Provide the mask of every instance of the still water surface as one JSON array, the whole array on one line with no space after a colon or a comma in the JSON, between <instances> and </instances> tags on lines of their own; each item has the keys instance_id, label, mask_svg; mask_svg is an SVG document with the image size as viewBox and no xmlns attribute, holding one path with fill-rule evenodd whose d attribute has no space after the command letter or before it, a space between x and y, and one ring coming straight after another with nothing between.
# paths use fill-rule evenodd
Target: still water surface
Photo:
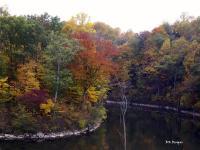
<instances>
[{"instance_id":1,"label":"still water surface","mask_svg":"<svg viewBox=\"0 0 200 150\"><path fill-rule=\"evenodd\" d=\"M147 112L136 110L129 110L126 117L127 121L126 123L127 127L127 150L200 150L200 121L192 119L187 119L178 117L172 114L167 114L155 112ZM108 118L100 128L92 134L79 137L74 137L66 139L62 139L53 141L37 142L38 143L28 142L24 143L20 142L0 142L0 150L123 150L123 140L122 125L120 122L120 115L119 109L115 108L114 110L113 108L108 110ZM176 144L176 142L182 142L182 144Z\"/></svg>"}]
</instances>

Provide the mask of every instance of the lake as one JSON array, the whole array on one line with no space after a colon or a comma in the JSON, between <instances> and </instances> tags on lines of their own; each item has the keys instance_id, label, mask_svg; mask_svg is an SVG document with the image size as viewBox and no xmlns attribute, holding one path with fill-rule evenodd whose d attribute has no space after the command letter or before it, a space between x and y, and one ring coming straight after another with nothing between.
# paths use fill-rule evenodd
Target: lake
<instances>
[{"instance_id":1,"label":"lake","mask_svg":"<svg viewBox=\"0 0 200 150\"><path fill-rule=\"evenodd\" d=\"M143 111L139 110L129 109L127 113L126 119L127 133L127 150L183 150L200 150L200 121L190 118L181 118L174 114L155 112ZM0 142L0 150L123 150L123 130L121 121L120 116L120 110L117 108L110 108L108 112L108 118L102 125L99 129L89 135L74 137L52 141L34 142Z\"/></svg>"}]
</instances>

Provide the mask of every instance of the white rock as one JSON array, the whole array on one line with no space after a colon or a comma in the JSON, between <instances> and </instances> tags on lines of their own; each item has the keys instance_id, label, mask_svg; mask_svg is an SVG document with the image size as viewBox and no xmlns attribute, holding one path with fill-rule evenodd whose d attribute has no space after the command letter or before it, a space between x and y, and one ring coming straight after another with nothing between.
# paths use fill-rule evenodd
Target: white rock
<instances>
[{"instance_id":1,"label":"white rock","mask_svg":"<svg viewBox=\"0 0 200 150\"><path fill-rule=\"evenodd\" d=\"M44 133L40 132L38 132L37 135L39 138L43 138L44 137Z\"/></svg>"}]
</instances>

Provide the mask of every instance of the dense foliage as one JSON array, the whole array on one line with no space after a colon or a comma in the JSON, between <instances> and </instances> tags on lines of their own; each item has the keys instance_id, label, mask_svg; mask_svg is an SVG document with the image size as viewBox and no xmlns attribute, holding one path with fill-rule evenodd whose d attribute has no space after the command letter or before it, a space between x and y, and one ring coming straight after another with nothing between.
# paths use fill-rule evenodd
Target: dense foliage
<instances>
[{"instance_id":1,"label":"dense foliage","mask_svg":"<svg viewBox=\"0 0 200 150\"><path fill-rule=\"evenodd\" d=\"M111 76L117 69L113 62L113 58L117 55L117 48L109 40L96 38L96 31L93 23L89 21L87 14L79 14L66 22L62 22L56 17L52 17L45 13L40 16L11 16L8 12L2 11L0 17L0 106L0 114L2 118L0 121L0 131L5 132L29 132L44 131L48 132L68 129L83 128L87 126L98 122L106 118L106 111L102 102L106 99L106 94L109 89L108 85Z\"/></svg>"},{"instance_id":2,"label":"dense foliage","mask_svg":"<svg viewBox=\"0 0 200 150\"><path fill-rule=\"evenodd\" d=\"M172 25L165 23L151 31L147 31L136 34L131 31L121 33L120 28L113 28L101 22L91 23L86 14L79 14L65 22L61 22L59 18L50 16L46 13L40 16L11 16L7 11L1 11L0 18L0 123L0 132L19 132L54 131L77 128L83 128L89 125L106 118L106 111L103 105L104 100L107 99L107 95L114 100L120 99L121 95L120 89L122 84L126 87L126 94L130 101L136 100L161 101L168 101L191 107L200 107L200 18L192 19L186 16Z\"/></svg>"},{"instance_id":3,"label":"dense foliage","mask_svg":"<svg viewBox=\"0 0 200 150\"><path fill-rule=\"evenodd\" d=\"M125 80L128 87L127 90L127 95L130 101L145 101L152 102L158 101L162 103L171 103L175 104L179 106L194 107L199 108L200 100L200 38L199 40L200 32L199 28L200 26L200 18L195 18L189 17L182 15L180 20L176 22L172 25L165 23L154 29L151 32L147 31L142 32L134 35L128 40L120 47L127 50L120 56L119 61L123 62L122 68L126 68L126 76L122 76L121 79ZM115 99L119 96L116 96L119 90L118 87L114 87L111 96L111 97Z\"/></svg>"}]
</instances>

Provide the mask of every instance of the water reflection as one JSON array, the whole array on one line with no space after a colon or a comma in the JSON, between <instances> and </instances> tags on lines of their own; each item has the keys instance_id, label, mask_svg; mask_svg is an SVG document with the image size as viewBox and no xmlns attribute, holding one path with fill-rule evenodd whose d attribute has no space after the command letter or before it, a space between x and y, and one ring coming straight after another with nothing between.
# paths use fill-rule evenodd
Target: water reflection
<instances>
[{"instance_id":1,"label":"water reflection","mask_svg":"<svg viewBox=\"0 0 200 150\"><path fill-rule=\"evenodd\" d=\"M127 123L126 121L127 129L127 150L175 150L179 149L190 150L199 150L200 144L200 121L189 120L178 117L174 115L158 113L153 112L131 111L129 110L127 114ZM37 143L29 143L11 142L13 143L5 142L0 142L0 150L123 150L123 139L122 124L120 124L120 109L110 109L109 112L107 121L93 134L80 137L74 137L69 139L65 139L53 141L49 141ZM166 144L166 140L171 141L182 141L184 144Z\"/></svg>"}]
</instances>

